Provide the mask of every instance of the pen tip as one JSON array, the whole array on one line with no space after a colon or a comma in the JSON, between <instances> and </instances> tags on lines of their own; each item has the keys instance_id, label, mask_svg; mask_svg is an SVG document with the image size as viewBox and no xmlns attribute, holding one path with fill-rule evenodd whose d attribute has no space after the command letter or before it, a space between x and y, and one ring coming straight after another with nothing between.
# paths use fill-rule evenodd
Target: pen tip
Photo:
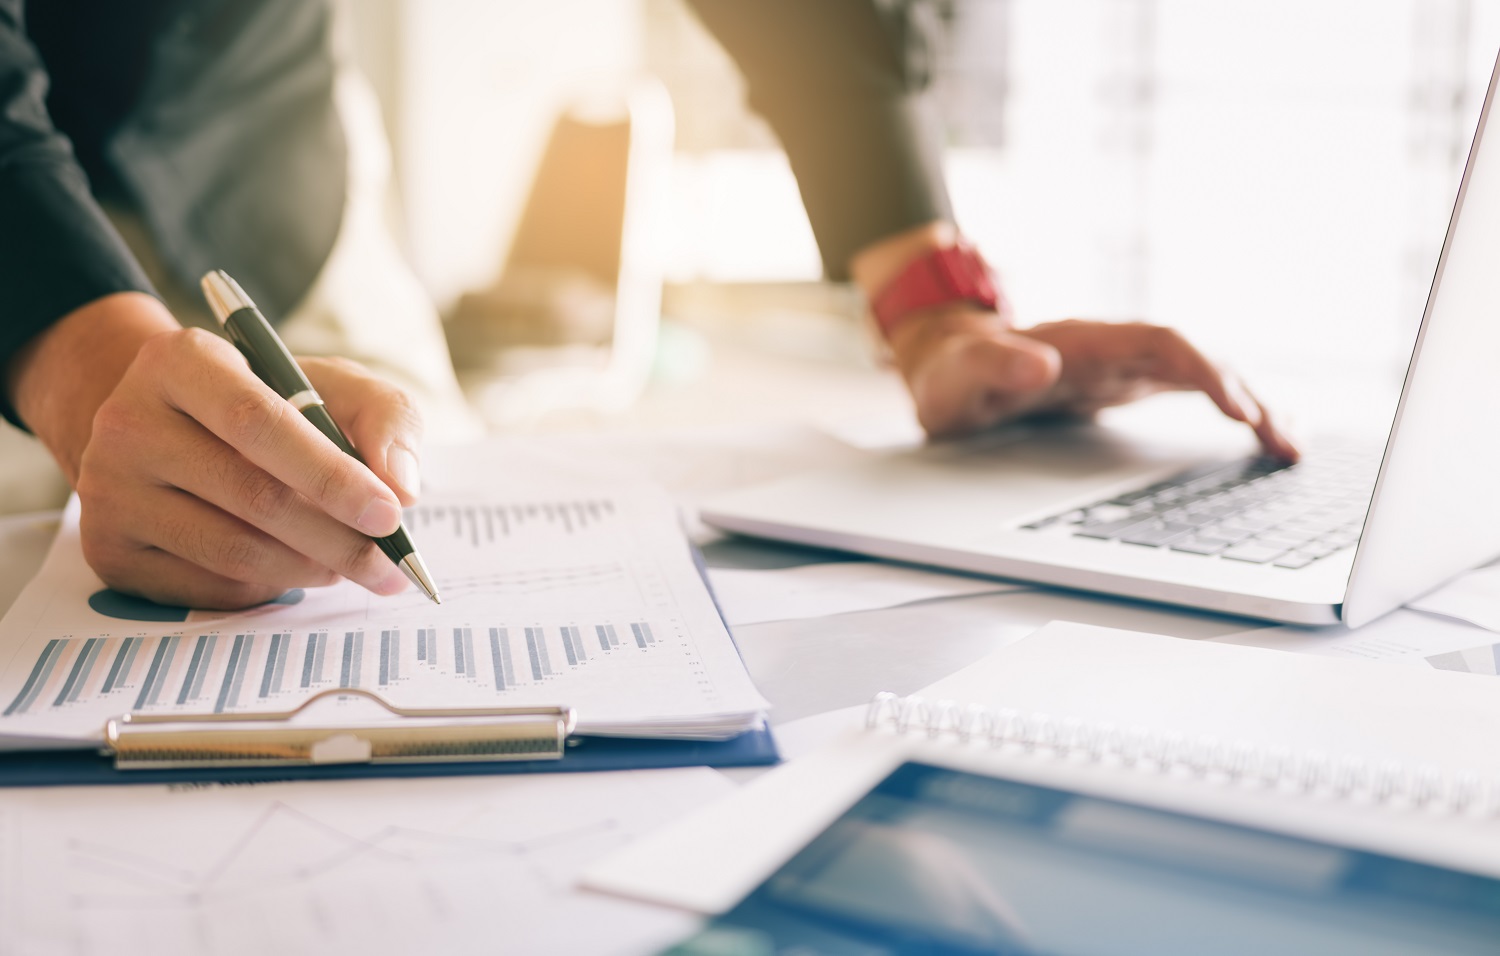
<instances>
[{"instance_id":1,"label":"pen tip","mask_svg":"<svg viewBox=\"0 0 1500 956\"><path fill-rule=\"evenodd\" d=\"M442 600L425 564L415 551L402 558L400 565L402 570L410 580L426 594L435 603L441 605Z\"/></svg>"}]
</instances>

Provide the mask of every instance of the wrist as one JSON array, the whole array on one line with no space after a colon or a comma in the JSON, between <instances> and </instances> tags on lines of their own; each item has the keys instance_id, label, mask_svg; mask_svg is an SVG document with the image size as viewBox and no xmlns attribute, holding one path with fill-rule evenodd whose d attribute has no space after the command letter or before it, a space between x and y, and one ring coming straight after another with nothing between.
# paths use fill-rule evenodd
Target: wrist
<instances>
[{"instance_id":1,"label":"wrist","mask_svg":"<svg viewBox=\"0 0 1500 956\"><path fill-rule=\"evenodd\" d=\"M5 381L11 403L19 416L55 457L71 484L76 482L79 462L90 437L95 411L110 396L146 340L181 327L161 302L146 294L130 292L109 295L84 305L58 320L27 343L7 364Z\"/></svg>"},{"instance_id":2,"label":"wrist","mask_svg":"<svg viewBox=\"0 0 1500 956\"><path fill-rule=\"evenodd\" d=\"M851 259L851 271L864 292L877 326L888 341L893 341L904 327L955 306L972 312L991 312L1001 323L1009 325L1010 312L990 266L950 223L931 223L872 244Z\"/></svg>"},{"instance_id":3,"label":"wrist","mask_svg":"<svg viewBox=\"0 0 1500 956\"><path fill-rule=\"evenodd\" d=\"M940 249L951 247L959 241L959 233L953 222L935 221L918 226L867 245L852 257L849 264L850 274L869 302L874 301L883 289L914 261Z\"/></svg>"}]
</instances>

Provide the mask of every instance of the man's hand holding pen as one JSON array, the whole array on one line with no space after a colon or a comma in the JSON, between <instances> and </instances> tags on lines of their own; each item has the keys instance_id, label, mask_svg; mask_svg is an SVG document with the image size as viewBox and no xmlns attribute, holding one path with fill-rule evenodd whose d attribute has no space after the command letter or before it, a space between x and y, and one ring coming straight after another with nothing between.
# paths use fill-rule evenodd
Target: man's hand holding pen
<instances>
[{"instance_id":1,"label":"man's hand holding pen","mask_svg":"<svg viewBox=\"0 0 1500 956\"><path fill-rule=\"evenodd\" d=\"M398 593L409 581L372 539L399 527L402 506L415 502L421 422L403 392L349 361L303 358L300 364L367 464L342 453L287 402L255 376L234 346L208 331L181 328L158 301L129 292L97 301L53 326L28 353L12 395L22 416L64 465L81 499L83 547L90 564L110 586L164 603L205 608L237 608L264 602L294 587L316 587L345 577L379 594ZM62 400L57 385L68 380L86 385ZM101 343L103 329L127 341Z\"/></svg>"}]
</instances>

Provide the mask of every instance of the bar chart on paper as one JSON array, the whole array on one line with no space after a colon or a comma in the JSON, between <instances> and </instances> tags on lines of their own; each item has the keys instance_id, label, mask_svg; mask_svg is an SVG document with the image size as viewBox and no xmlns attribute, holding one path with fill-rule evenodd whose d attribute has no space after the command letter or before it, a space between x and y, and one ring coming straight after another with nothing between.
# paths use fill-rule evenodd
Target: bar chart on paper
<instances>
[{"instance_id":1,"label":"bar chart on paper","mask_svg":"<svg viewBox=\"0 0 1500 956\"><path fill-rule=\"evenodd\" d=\"M361 687L403 706L576 706L585 726L608 732L611 725L757 712L763 707L695 569L669 503L648 498L520 503L449 502L412 510L407 520L446 596L438 607L413 591L391 597L376 597L349 583L308 591L303 598L233 614L185 613L132 622L97 613L67 585L77 577L84 591L101 586L77 555L55 548L37 582L56 572L52 593L24 594L0 631L0 732L91 733L117 714L248 714L284 710L323 690ZM15 634L17 618L32 617L25 634Z\"/></svg>"},{"instance_id":2,"label":"bar chart on paper","mask_svg":"<svg viewBox=\"0 0 1500 956\"><path fill-rule=\"evenodd\" d=\"M408 682L445 683L450 699L471 689L483 689L473 697L537 686L621 648L617 624L594 624L587 644L580 626L534 627L480 627L477 641L473 626L382 629L368 634L364 630L248 633L49 639L20 688L3 712L5 716L85 703L114 695L132 711L147 713L182 707L219 713L283 708L289 700L331 688L394 689ZM626 650L646 650L659 644L650 621L625 622Z\"/></svg>"}]
</instances>

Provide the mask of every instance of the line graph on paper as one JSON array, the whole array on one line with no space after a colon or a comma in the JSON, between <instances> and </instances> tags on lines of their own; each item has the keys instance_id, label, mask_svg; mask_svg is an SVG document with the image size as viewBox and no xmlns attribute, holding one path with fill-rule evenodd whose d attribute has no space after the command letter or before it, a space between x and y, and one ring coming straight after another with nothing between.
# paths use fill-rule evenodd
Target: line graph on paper
<instances>
[{"instance_id":1,"label":"line graph on paper","mask_svg":"<svg viewBox=\"0 0 1500 956\"><path fill-rule=\"evenodd\" d=\"M478 574L467 574L448 570L438 578L445 603L477 596L491 596L507 598L524 597L535 603L552 599L555 607L564 608L571 602L576 603L579 593L586 594L591 601L617 605L642 602L643 596L626 568L618 562L516 569ZM386 603L393 612L428 607L426 597L411 593L402 600Z\"/></svg>"},{"instance_id":2,"label":"line graph on paper","mask_svg":"<svg viewBox=\"0 0 1500 956\"><path fill-rule=\"evenodd\" d=\"M552 890L565 888L569 865L620 843L621 821L609 815L524 838L496 839L474 831L495 808L479 806L456 828L437 829L386 823L369 832L354 832L331 819L322 819L279 800L272 802L239 832L227 834L224 848L194 868L104 842L76 838L66 841L67 864L75 871L68 905L78 910L200 910L239 898L252 898L342 878L348 873L388 867L405 872L431 864L476 863L514 867L520 875Z\"/></svg>"},{"instance_id":3,"label":"line graph on paper","mask_svg":"<svg viewBox=\"0 0 1500 956\"><path fill-rule=\"evenodd\" d=\"M560 909L595 921L617 903L574 893L571 887L583 866L705 796L697 778L680 774L671 781L620 775L448 780L369 781L167 791L160 788L129 788L124 795L104 800L102 791L66 795L67 807L32 807L0 838L1 952L115 954L317 952L321 953L538 951L528 940L555 933Z\"/></svg>"}]
</instances>

